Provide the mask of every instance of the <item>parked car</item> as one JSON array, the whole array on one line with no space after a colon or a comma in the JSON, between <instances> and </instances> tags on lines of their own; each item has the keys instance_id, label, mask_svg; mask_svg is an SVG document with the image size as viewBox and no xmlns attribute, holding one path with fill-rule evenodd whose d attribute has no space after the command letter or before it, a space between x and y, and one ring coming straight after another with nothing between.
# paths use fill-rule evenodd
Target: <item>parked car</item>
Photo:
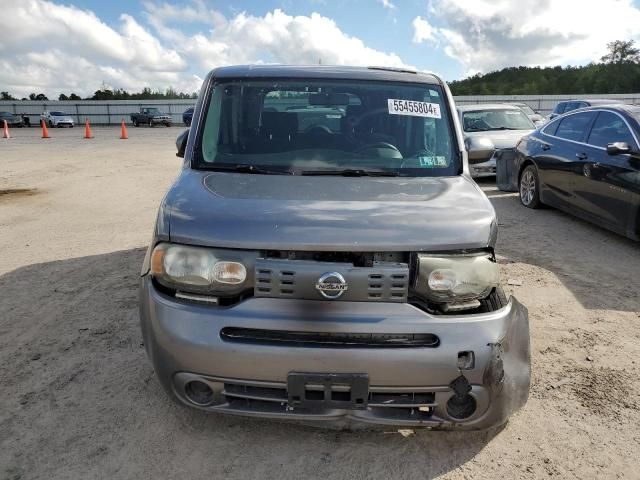
<instances>
[{"instance_id":1,"label":"parked car","mask_svg":"<svg viewBox=\"0 0 640 480\"><path fill-rule=\"evenodd\" d=\"M479 429L501 424L527 401L530 381L529 327L526 308L501 290L494 248L497 236L497 216L489 200L470 177L467 156L481 158L491 153L471 141L468 154L455 114L453 99L445 82L436 75L381 68L264 65L220 68L210 72L196 105L193 125L177 138L178 155L184 157L182 170L160 205L153 237L143 263L140 282L140 317L145 349L165 390L184 404L207 411L333 424L371 423L453 429ZM300 127L300 117L323 105L331 112L316 116L315 128Z\"/></svg>"},{"instance_id":2,"label":"parked car","mask_svg":"<svg viewBox=\"0 0 640 480\"><path fill-rule=\"evenodd\" d=\"M194 109L195 108L191 107L186 110L183 113L182 117L184 125L189 126L191 125Z\"/></svg>"},{"instance_id":3,"label":"parked car","mask_svg":"<svg viewBox=\"0 0 640 480\"><path fill-rule=\"evenodd\" d=\"M615 104L619 104L624 103L618 100L606 99L585 99L581 100L576 100L562 101L557 104L552 113L548 116L547 121L550 121L558 116L576 109L584 108L590 106L595 106Z\"/></svg>"},{"instance_id":4,"label":"parked car","mask_svg":"<svg viewBox=\"0 0 640 480\"><path fill-rule=\"evenodd\" d=\"M557 118L541 129L524 138L518 146L516 159L518 163L520 200L525 207L538 208L543 205L550 205L636 240L640 238L640 106L624 105L610 105L576 110Z\"/></svg>"},{"instance_id":5,"label":"parked car","mask_svg":"<svg viewBox=\"0 0 640 480\"><path fill-rule=\"evenodd\" d=\"M544 122L544 117L540 114L532 109L528 104L524 103L512 103L510 104L521 108L533 123L537 127L541 126Z\"/></svg>"},{"instance_id":6,"label":"parked car","mask_svg":"<svg viewBox=\"0 0 640 480\"><path fill-rule=\"evenodd\" d=\"M74 125L74 119L69 115L63 112L59 111L44 111L41 115L41 120L44 120L46 124L50 127L60 127L67 126L73 129Z\"/></svg>"},{"instance_id":7,"label":"parked car","mask_svg":"<svg viewBox=\"0 0 640 480\"><path fill-rule=\"evenodd\" d=\"M23 127L23 121L21 117L10 112L0 112L0 129L5 121L9 127Z\"/></svg>"},{"instance_id":8,"label":"parked car","mask_svg":"<svg viewBox=\"0 0 640 480\"><path fill-rule=\"evenodd\" d=\"M159 109L155 107L141 107L139 113L132 113L130 116L132 122L135 127L142 125L147 125L150 127L157 125L164 125L167 127L171 127L171 118L170 116L159 111Z\"/></svg>"},{"instance_id":9,"label":"parked car","mask_svg":"<svg viewBox=\"0 0 640 480\"><path fill-rule=\"evenodd\" d=\"M520 107L506 104L474 104L472 105L459 105L457 109L465 141L467 145L472 139L488 141L495 149L487 150L491 153L483 162L471 165L471 173L473 177L481 177L492 176L496 174L496 160L499 155L513 155L517 143L522 137L535 129L535 125Z\"/></svg>"}]
</instances>

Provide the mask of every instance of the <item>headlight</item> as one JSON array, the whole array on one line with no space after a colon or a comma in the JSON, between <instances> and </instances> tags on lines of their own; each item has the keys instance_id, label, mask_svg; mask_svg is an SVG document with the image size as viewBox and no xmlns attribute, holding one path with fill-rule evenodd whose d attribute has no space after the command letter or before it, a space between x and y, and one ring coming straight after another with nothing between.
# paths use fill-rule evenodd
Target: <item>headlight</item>
<instances>
[{"instance_id":1,"label":"headlight","mask_svg":"<svg viewBox=\"0 0 640 480\"><path fill-rule=\"evenodd\" d=\"M417 256L418 272L416 276L414 288L416 292L436 303L446 303L485 298L499 283L499 271L498 266L491 255L487 253L465 255L435 255L421 254Z\"/></svg>"},{"instance_id":2,"label":"headlight","mask_svg":"<svg viewBox=\"0 0 640 480\"><path fill-rule=\"evenodd\" d=\"M253 264L258 253L228 250L222 250L165 243L160 243L155 247L151 256L151 273L158 282L167 287L178 290L200 293L223 294L240 293L243 289L252 287Z\"/></svg>"}]
</instances>

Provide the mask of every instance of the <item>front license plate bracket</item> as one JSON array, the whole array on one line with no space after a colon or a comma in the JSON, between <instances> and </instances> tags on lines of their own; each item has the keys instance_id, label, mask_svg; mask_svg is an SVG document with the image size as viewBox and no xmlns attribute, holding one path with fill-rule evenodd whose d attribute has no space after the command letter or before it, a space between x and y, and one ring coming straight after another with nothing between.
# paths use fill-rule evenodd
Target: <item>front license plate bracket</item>
<instances>
[{"instance_id":1,"label":"front license plate bracket","mask_svg":"<svg viewBox=\"0 0 640 480\"><path fill-rule=\"evenodd\" d=\"M314 373L292 372L288 374L287 382L288 404L291 407L338 409L366 409L368 402L369 379L367 374L358 373L354 374Z\"/></svg>"}]
</instances>

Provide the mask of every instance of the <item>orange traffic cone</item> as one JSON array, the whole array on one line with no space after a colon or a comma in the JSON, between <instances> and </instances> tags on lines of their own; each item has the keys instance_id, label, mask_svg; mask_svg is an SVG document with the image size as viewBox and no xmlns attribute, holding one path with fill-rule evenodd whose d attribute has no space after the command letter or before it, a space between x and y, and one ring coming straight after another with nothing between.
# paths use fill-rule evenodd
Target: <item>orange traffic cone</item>
<instances>
[{"instance_id":1,"label":"orange traffic cone","mask_svg":"<svg viewBox=\"0 0 640 480\"><path fill-rule=\"evenodd\" d=\"M84 137L85 139L89 139L93 138L89 122L88 117L85 121L85 132Z\"/></svg>"},{"instance_id":2,"label":"orange traffic cone","mask_svg":"<svg viewBox=\"0 0 640 480\"><path fill-rule=\"evenodd\" d=\"M121 134L120 139L128 139L128 136L126 127L124 119L122 119L121 124Z\"/></svg>"},{"instance_id":3,"label":"orange traffic cone","mask_svg":"<svg viewBox=\"0 0 640 480\"><path fill-rule=\"evenodd\" d=\"M11 138L9 134L8 124L6 120L3 120L3 138L9 139L10 138Z\"/></svg>"},{"instance_id":4,"label":"orange traffic cone","mask_svg":"<svg viewBox=\"0 0 640 480\"><path fill-rule=\"evenodd\" d=\"M46 124L44 120L41 120L42 132L42 138L48 139L49 138L50 138Z\"/></svg>"}]
</instances>

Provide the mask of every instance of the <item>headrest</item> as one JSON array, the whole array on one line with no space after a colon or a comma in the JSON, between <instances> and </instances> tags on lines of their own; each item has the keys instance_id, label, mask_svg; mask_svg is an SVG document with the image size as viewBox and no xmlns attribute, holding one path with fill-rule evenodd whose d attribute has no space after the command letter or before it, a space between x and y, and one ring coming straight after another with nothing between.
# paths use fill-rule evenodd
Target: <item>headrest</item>
<instances>
[{"instance_id":1,"label":"headrest","mask_svg":"<svg viewBox=\"0 0 640 480\"><path fill-rule=\"evenodd\" d=\"M298 118L296 113L288 112L279 112L263 111L261 118L261 130L263 134L280 138L294 136L298 131Z\"/></svg>"}]
</instances>

